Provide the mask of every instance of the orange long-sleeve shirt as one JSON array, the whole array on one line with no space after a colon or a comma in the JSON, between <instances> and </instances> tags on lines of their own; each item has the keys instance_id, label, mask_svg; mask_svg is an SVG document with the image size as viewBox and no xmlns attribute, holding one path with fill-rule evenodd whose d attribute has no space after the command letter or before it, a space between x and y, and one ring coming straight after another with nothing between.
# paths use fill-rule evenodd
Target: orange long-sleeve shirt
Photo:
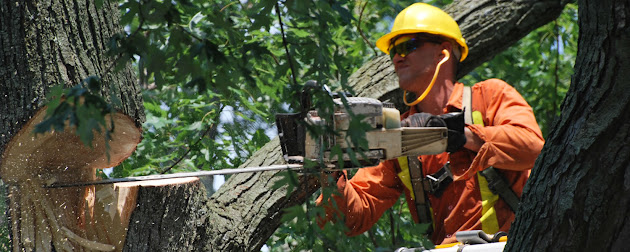
<instances>
[{"instance_id":1,"label":"orange long-sleeve shirt","mask_svg":"<svg viewBox=\"0 0 630 252\"><path fill-rule=\"evenodd\" d=\"M515 193L520 196L531 169L544 144L542 135L531 108L518 92L506 83L495 78L475 84L472 88L472 111L480 111L483 117L484 126L478 125L465 125L485 142L477 153L465 149L451 154L425 155L419 157L422 163L423 174L434 174L450 160L454 180L444 191L441 197L428 196L433 212L434 229L431 239L435 244L455 242L454 234L458 231L481 229L482 206L478 179L476 173L490 166L500 169L504 177L510 182ZM413 218L417 221L415 205L411 199L409 192L402 183L397 175L400 170L397 160L387 160L374 167L360 169L349 181L344 173L336 183L341 196L333 196L340 211L344 214L345 224L350 230L347 235L358 235L370 229L386 210L396 202L402 192L405 192L408 205ZM495 205L497 220L501 231L508 231L515 215L503 200L499 200ZM461 111L462 103L463 84L457 83L443 112ZM335 209L326 205L327 219L332 219ZM402 118L406 117L417 112L414 106ZM321 205L322 196L316 202Z\"/></svg>"}]
</instances>

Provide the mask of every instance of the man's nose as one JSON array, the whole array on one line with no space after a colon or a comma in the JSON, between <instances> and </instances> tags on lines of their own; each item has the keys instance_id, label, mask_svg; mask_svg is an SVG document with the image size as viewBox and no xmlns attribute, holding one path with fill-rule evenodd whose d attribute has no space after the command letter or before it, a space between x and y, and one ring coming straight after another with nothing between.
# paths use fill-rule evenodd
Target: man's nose
<instances>
[{"instance_id":1,"label":"man's nose","mask_svg":"<svg viewBox=\"0 0 630 252\"><path fill-rule=\"evenodd\" d=\"M396 66L404 61L405 57L400 56L397 52L392 58L392 63L394 64L395 68Z\"/></svg>"}]
</instances>

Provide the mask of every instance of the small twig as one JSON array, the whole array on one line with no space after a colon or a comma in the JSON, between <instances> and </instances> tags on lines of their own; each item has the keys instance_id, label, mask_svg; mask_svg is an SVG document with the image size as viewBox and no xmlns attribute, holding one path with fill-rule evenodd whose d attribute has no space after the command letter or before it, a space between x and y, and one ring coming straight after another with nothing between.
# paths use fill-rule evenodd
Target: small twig
<instances>
[{"instance_id":1,"label":"small twig","mask_svg":"<svg viewBox=\"0 0 630 252\"><path fill-rule=\"evenodd\" d=\"M375 238L374 230L372 228L368 230L368 236L370 240L374 246L375 247L379 247L378 244L378 243Z\"/></svg>"},{"instance_id":2,"label":"small twig","mask_svg":"<svg viewBox=\"0 0 630 252\"><path fill-rule=\"evenodd\" d=\"M181 30L183 32L188 34L195 39L197 39L199 41L206 41L206 39L200 37L193 33L193 32L183 28L179 26L174 27L177 28Z\"/></svg>"},{"instance_id":3,"label":"small twig","mask_svg":"<svg viewBox=\"0 0 630 252\"><path fill-rule=\"evenodd\" d=\"M393 214L393 210L390 209L389 211L390 225L390 229L392 242L392 246L395 247L396 247L396 239L395 220Z\"/></svg>"},{"instance_id":4,"label":"small twig","mask_svg":"<svg viewBox=\"0 0 630 252\"><path fill-rule=\"evenodd\" d=\"M367 0L361 9L357 26L358 31L365 42L373 51L375 55L377 55L377 51L374 49L374 45L369 41L363 32L361 27L362 19L363 14L367 6L368 2Z\"/></svg>"},{"instance_id":5,"label":"small twig","mask_svg":"<svg viewBox=\"0 0 630 252\"><path fill-rule=\"evenodd\" d=\"M160 174L164 174L180 163L192 150L193 148L191 147L195 146L205 138L205 136L212 132L216 130L217 123L213 123L208 127L207 127L205 131L204 131L196 142L192 144L184 154L178 158L178 160L169 167L160 173ZM219 116L221 112L225 106L223 105L222 105L219 110L217 114ZM205 119L205 114L204 117Z\"/></svg>"},{"instance_id":6,"label":"small twig","mask_svg":"<svg viewBox=\"0 0 630 252\"><path fill-rule=\"evenodd\" d=\"M291 56L288 49L288 44L286 40L281 14L280 10L279 3L276 3L275 7L277 15L278 15L278 19L281 31L283 46L284 46L287 57L287 59L289 63L291 71L291 75L293 82L295 86L298 86L296 78L296 73Z\"/></svg>"},{"instance_id":7,"label":"small twig","mask_svg":"<svg viewBox=\"0 0 630 252\"><path fill-rule=\"evenodd\" d=\"M63 231L69 239L77 243L83 247L91 250L106 251L113 251L117 248L113 245L111 245L103 243L92 241L91 241L80 236L79 236L66 227L61 227L61 231Z\"/></svg>"},{"instance_id":8,"label":"small twig","mask_svg":"<svg viewBox=\"0 0 630 252\"><path fill-rule=\"evenodd\" d=\"M77 243L82 246L82 247L90 250L105 251L113 251L117 248L116 247L112 245L89 240L79 236L66 227L61 227L61 230L66 234L67 238Z\"/></svg>"},{"instance_id":9,"label":"small twig","mask_svg":"<svg viewBox=\"0 0 630 252\"><path fill-rule=\"evenodd\" d=\"M552 118L556 116L556 110L557 106L556 104L559 81L559 76L558 72L560 57L560 43L561 43L560 39L558 39L559 34L558 32L559 28L557 20L555 20L554 23L554 36L556 40L556 59L554 72L555 78L555 82L553 99L553 116Z\"/></svg>"},{"instance_id":10,"label":"small twig","mask_svg":"<svg viewBox=\"0 0 630 252\"><path fill-rule=\"evenodd\" d=\"M192 147L197 145L201 140L203 140L206 135L212 131L215 130L216 123L214 123L207 127L206 129L195 143L193 143L183 155L179 157L179 159L169 167L160 173L160 174L164 174L169 171L174 167L180 163L192 150L193 149Z\"/></svg>"},{"instance_id":11,"label":"small twig","mask_svg":"<svg viewBox=\"0 0 630 252\"><path fill-rule=\"evenodd\" d=\"M221 12L227 8L228 7L234 4L239 3L239 1L235 1L233 2L232 2L228 4L221 8L220 12Z\"/></svg>"},{"instance_id":12,"label":"small twig","mask_svg":"<svg viewBox=\"0 0 630 252\"><path fill-rule=\"evenodd\" d=\"M125 37L130 38L136 35L141 29L145 21L144 17L142 16L141 7L142 9L142 4L140 4L138 13L140 17L140 21L138 25L138 28L132 33ZM118 61L122 58L122 54L118 53L115 58L108 66L103 72L102 76L105 76L111 72L111 71L115 66ZM138 70L142 71L142 68Z\"/></svg>"}]
</instances>

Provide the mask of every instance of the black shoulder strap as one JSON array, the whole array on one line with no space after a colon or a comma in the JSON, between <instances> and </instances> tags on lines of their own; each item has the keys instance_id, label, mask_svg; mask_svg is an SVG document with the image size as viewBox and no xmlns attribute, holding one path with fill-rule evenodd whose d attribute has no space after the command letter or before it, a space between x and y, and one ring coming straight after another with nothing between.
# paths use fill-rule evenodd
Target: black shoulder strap
<instances>
[{"instance_id":1,"label":"black shoulder strap","mask_svg":"<svg viewBox=\"0 0 630 252\"><path fill-rule=\"evenodd\" d=\"M414 202L416 206L417 213L420 223L432 223L432 215L431 217L429 202L425 193L423 183L424 177L422 173L422 165L417 157L409 156L408 155L407 159L411 182L415 197L414 198Z\"/></svg>"}]
</instances>

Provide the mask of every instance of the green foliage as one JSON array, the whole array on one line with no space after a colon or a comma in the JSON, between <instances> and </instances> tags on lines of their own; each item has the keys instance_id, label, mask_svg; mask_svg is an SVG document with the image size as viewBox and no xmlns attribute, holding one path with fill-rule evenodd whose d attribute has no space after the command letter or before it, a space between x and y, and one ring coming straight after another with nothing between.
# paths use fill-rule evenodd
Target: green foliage
<instances>
[{"instance_id":1,"label":"green foliage","mask_svg":"<svg viewBox=\"0 0 630 252\"><path fill-rule=\"evenodd\" d=\"M127 1L121 4L122 23L129 26L129 32L114 37L110 43L111 53L119 56L121 64L135 58L141 83L149 89L143 93L147 104L147 120L144 138L136 154L115 170L114 176L123 176L156 173L175 165L174 170L214 169L238 166L269 139L262 133L270 130L274 113L294 110L300 106L295 98L306 80L315 80L336 89L344 88L348 76L368 59L376 55L376 51L361 36L372 35L367 41L373 41L387 30L388 21L380 19L381 15L392 16L409 3L382 3L359 6L353 1L330 2L314 1L290 1L282 2L263 0L254 2L214 1ZM369 34L360 34L359 27L376 32ZM314 99L324 103L327 97L314 95ZM331 108L331 102L318 107L324 110ZM183 161L176 161L184 155Z\"/></svg>"},{"instance_id":2,"label":"green foliage","mask_svg":"<svg viewBox=\"0 0 630 252\"><path fill-rule=\"evenodd\" d=\"M265 46L266 40L258 38L256 33L248 35L250 22L243 12L252 7L227 2L183 1L178 3L170 1L127 1L120 6L123 13L122 22L131 26L132 32L124 36L118 36L112 44L112 53L129 56L124 58L138 57L137 64L142 83L151 89L144 92L147 115L144 140L139 146L136 154L115 171L114 176L140 175L161 172L175 164L174 170L215 169L238 166L252 153L270 140L265 134L264 122L270 121L273 109L279 105L278 96L286 83L273 83L271 64L261 64L271 60L273 56Z\"/></svg>"},{"instance_id":3,"label":"green foliage","mask_svg":"<svg viewBox=\"0 0 630 252\"><path fill-rule=\"evenodd\" d=\"M92 147L92 141L94 136L94 132L105 133L105 138L110 140L110 135L113 131L113 121L110 121L108 126L105 117L107 114L115 112L111 104L103 99L99 92L101 85L101 80L95 76L90 76L77 85L68 89L64 89L61 85L53 87L47 96L48 100L46 114L43 121L39 123L35 126L34 133L39 134L45 133L51 130L62 132L67 123L69 127L76 127L77 134L85 145ZM108 141L105 141L108 149Z\"/></svg>"},{"instance_id":4,"label":"green foliage","mask_svg":"<svg viewBox=\"0 0 630 252\"><path fill-rule=\"evenodd\" d=\"M347 228L343 225L327 223L322 228L313 222L307 222L303 220L314 219L318 216L324 216L324 208L318 207L296 206L285 210L286 212L283 216L283 226L272 236L267 244L270 251L301 251L305 250L320 251L392 251L397 248L403 247L414 248L433 248L433 245L424 234L428 228L428 224L414 224L405 201L402 197L393 207L386 211L379 221L369 231L357 236L349 237L345 235ZM328 187L323 189L323 200L327 201L329 196L338 193L336 188Z\"/></svg>"}]
</instances>

